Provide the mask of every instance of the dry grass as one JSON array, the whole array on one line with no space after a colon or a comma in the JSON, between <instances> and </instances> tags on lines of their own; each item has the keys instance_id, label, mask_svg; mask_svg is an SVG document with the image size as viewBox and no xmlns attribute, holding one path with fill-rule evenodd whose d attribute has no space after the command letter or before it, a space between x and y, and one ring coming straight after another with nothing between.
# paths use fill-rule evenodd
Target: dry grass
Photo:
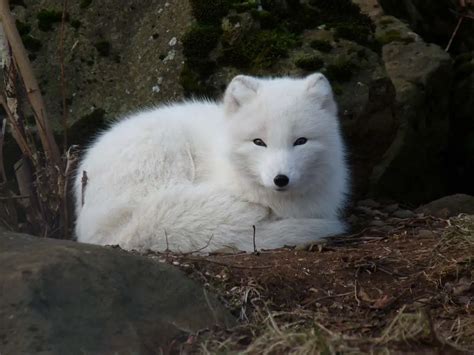
<instances>
[{"instance_id":1,"label":"dry grass","mask_svg":"<svg viewBox=\"0 0 474 355\"><path fill-rule=\"evenodd\" d=\"M193 353L208 354L356 354L368 353L381 354L414 352L433 353L472 353L474 349L474 267L474 216L461 216L444 222L442 227L433 228L431 236L420 238L409 228L397 228L395 233L382 240L364 242L358 246L352 239L349 245L318 252L278 251L257 255L211 257L215 262L199 262L197 257L190 262L184 257L168 255L174 263L184 264L188 273L202 282L219 295L226 305L240 319L240 326L230 330L215 330L199 335L193 347ZM251 268L262 263L273 265L271 271ZM312 274L311 263L317 263L316 270L324 270L319 274ZM294 273L300 268L309 274L301 277ZM338 258L348 259L344 265ZM244 264L248 268L232 268ZM407 221L407 226L412 226L414 221ZM333 288L338 283L342 288Z\"/></svg>"}]
</instances>

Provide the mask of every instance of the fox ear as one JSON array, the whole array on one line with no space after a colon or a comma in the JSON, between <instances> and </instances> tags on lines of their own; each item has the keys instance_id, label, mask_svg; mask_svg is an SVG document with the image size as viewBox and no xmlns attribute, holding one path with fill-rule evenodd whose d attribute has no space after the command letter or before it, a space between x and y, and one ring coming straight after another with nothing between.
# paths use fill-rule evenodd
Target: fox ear
<instances>
[{"instance_id":1,"label":"fox ear","mask_svg":"<svg viewBox=\"0 0 474 355\"><path fill-rule=\"evenodd\" d=\"M253 98L256 94L260 85L257 79L249 76L239 75L234 78L228 86L225 93L224 98L224 103L225 107L228 112L235 112L244 104Z\"/></svg>"},{"instance_id":2,"label":"fox ear","mask_svg":"<svg viewBox=\"0 0 474 355\"><path fill-rule=\"evenodd\" d=\"M337 107L331 86L327 78L323 74L319 73L315 73L306 77L306 90L307 94L311 96L314 100L320 103L321 108L329 111L335 113L337 112Z\"/></svg>"}]
</instances>

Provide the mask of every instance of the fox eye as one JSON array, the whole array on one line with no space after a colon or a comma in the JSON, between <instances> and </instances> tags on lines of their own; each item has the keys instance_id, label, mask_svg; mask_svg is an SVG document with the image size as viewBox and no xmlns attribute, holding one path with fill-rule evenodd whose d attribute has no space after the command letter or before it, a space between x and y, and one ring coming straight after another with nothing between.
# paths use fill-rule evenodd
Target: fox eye
<instances>
[{"instance_id":1,"label":"fox eye","mask_svg":"<svg viewBox=\"0 0 474 355\"><path fill-rule=\"evenodd\" d=\"M267 146L263 140L259 138L256 139L255 140L254 138L253 143L258 146L267 147Z\"/></svg>"},{"instance_id":2,"label":"fox eye","mask_svg":"<svg viewBox=\"0 0 474 355\"><path fill-rule=\"evenodd\" d=\"M307 141L307 138L303 137L298 138L294 143L294 146L300 145L304 145Z\"/></svg>"}]
</instances>

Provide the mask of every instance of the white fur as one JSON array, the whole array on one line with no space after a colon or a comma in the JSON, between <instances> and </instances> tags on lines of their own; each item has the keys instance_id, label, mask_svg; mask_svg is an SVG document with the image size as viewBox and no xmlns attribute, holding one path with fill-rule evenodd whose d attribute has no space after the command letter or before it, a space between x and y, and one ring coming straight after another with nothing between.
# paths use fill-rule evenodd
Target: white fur
<instances>
[{"instance_id":1,"label":"white fur","mask_svg":"<svg viewBox=\"0 0 474 355\"><path fill-rule=\"evenodd\" d=\"M344 203L348 184L347 171L334 98L329 83L322 74L316 73L304 79L281 78L264 79L238 75L229 85L222 103L195 101L172 105L137 113L120 121L99 137L89 149L78 169L75 186L77 220L76 231L78 241L97 244L117 244L126 249L172 250L186 252L200 249L207 245L204 252L229 247L248 251L253 250L253 225L256 225L256 246L265 249L308 243L323 237L344 232L344 225L337 216ZM278 191L272 179L279 174L287 175L290 181L285 191ZM308 138L307 144L292 146L299 137ZM81 181L83 170L89 179L83 192ZM261 138L267 146L258 146L252 141ZM84 192L84 205L80 202Z\"/></svg>"}]
</instances>

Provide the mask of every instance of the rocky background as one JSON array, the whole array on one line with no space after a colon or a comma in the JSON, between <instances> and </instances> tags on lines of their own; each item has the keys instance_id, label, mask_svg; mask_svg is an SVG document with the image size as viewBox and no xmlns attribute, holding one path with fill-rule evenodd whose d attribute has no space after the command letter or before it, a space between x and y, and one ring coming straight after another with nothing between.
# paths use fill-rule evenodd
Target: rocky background
<instances>
[{"instance_id":1,"label":"rocky background","mask_svg":"<svg viewBox=\"0 0 474 355\"><path fill-rule=\"evenodd\" d=\"M84 145L110 121L136 109L190 96L219 97L232 76L238 73L257 75L302 75L321 70L332 82L336 95L354 177L354 194L356 198L367 195L377 198L388 198L415 205L455 192L474 193L474 122L472 116L474 102L473 19L465 18L448 52L445 48L456 25L461 8L456 0L432 2L408 0L402 2L386 0L328 1L267 0L255 1L217 0L201 1L163 0L129 1L125 4L112 0L81 0L68 4L65 37L66 92L69 115L69 143ZM12 2L18 25L42 88L50 114L60 137L62 110L58 48L62 0L25 0Z\"/></svg>"},{"instance_id":2,"label":"rocky background","mask_svg":"<svg viewBox=\"0 0 474 355\"><path fill-rule=\"evenodd\" d=\"M208 255L125 252L115 247L100 247L20 234L2 229L0 219L0 353L80 354L135 353L140 354L187 353L308 353L381 352L472 353L474 346L473 312L474 196L474 101L474 13L472 1L444 0L159 0L68 0L64 42L65 90L60 85L62 0L11 0L16 23L40 84L58 141L63 145L62 98L66 95L69 144L84 146L113 120L140 108L194 96L219 98L232 76L243 72L252 75L303 75L320 70L331 80L339 107L353 178L353 205L346 217L354 232L302 250L289 248L236 255ZM13 181L13 165L20 155L8 131L4 145L5 165ZM460 12L466 15L448 49ZM35 132L34 122L25 104L26 123ZM0 195L0 203L12 202Z\"/></svg>"}]
</instances>

